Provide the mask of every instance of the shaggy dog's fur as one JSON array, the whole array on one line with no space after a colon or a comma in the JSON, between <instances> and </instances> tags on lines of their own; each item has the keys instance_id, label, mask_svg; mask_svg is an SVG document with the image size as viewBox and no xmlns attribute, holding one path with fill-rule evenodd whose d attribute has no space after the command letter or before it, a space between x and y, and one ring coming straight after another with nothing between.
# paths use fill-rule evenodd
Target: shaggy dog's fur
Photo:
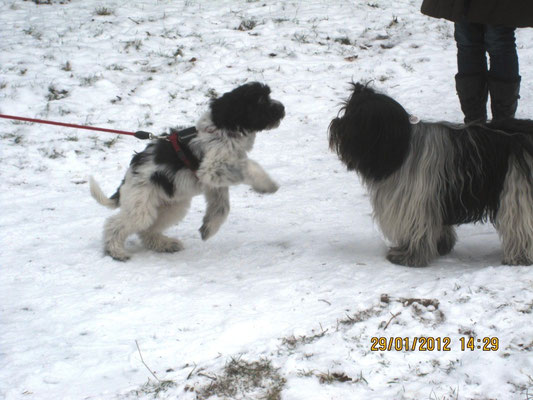
<instances>
[{"instance_id":1,"label":"shaggy dog's fur","mask_svg":"<svg viewBox=\"0 0 533 400\"><path fill-rule=\"evenodd\" d=\"M511 265L529 265L533 263L533 121L512 119L481 124L461 125L442 122L434 123L426 122L410 123L410 117L401 105L391 98L357 82L353 87L351 96L329 127L329 144L349 170L357 171L370 193L375 218L385 236L393 245L388 252L387 259L396 264L412 266L426 266L435 256L450 253L456 241L454 225L466 223L492 221L501 238L503 247L503 263Z\"/></svg>"},{"instance_id":2,"label":"shaggy dog's fur","mask_svg":"<svg viewBox=\"0 0 533 400\"><path fill-rule=\"evenodd\" d=\"M200 231L202 239L206 240L215 234L227 217L230 208L228 186L243 183L250 185L255 191L262 193L275 193L279 187L256 162L247 158L247 154L252 148L257 132L278 127L285 113L283 104L270 98L270 88L264 84L253 82L239 87L212 101L209 109L196 124L197 135L188 145L190 153L200 161L198 171L193 171L186 167L168 140L158 139L149 144L144 151L135 155L122 183L116 193L108 199L92 177L90 187L92 196L101 204L111 208L120 208L120 212L107 219L104 230L104 251L116 260L127 260L129 256L124 247L126 237L137 232L147 248L161 252L176 252L184 247L179 240L163 236L162 231L181 220L186 214L193 196L204 194L207 204L207 208Z\"/></svg>"}]
</instances>

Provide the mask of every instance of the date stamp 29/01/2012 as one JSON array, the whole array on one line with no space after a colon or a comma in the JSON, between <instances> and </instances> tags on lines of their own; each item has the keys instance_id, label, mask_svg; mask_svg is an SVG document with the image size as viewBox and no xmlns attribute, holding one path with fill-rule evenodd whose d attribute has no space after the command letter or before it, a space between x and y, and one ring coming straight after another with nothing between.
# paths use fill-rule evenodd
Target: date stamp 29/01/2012
<instances>
[{"instance_id":1,"label":"date stamp 29/01/2012","mask_svg":"<svg viewBox=\"0 0 533 400\"><path fill-rule=\"evenodd\" d=\"M371 351L450 351L454 348L451 337L371 337ZM459 347L461 351L473 351L477 350L484 351L497 351L499 348L499 339L496 337L484 337L480 338L468 337L459 337Z\"/></svg>"}]
</instances>

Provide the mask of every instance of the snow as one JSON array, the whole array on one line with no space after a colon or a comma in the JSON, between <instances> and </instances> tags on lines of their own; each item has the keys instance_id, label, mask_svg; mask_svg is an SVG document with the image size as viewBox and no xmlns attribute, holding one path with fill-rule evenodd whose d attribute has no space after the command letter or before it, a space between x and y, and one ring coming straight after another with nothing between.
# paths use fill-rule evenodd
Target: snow
<instances>
[{"instance_id":1,"label":"snow","mask_svg":"<svg viewBox=\"0 0 533 400\"><path fill-rule=\"evenodd\" d=\"M355 174L347 172L327 145L327 126L348 94L350 80L369 82L399 100L409 111L425 119L459 121L462 117L454 89L455 53L452 24L420 15L420 2L411 0L358 2L345 0L275 1L234 0L134 1L109 0L104 3L74 0L38 5L31 1L3 0L0 21L0 113L127 130L166 131L168 127L194 125L213 93L221 94L244 82L258 80L270 84L273 97L284 103L288 115L277 130L259 134L252 155L282 186L276 194L260 196L244 186L231 188L231 217L214 238L202 243L198 233L205 205L198 197L184 221L167 232L183 240L186 250L176 254L158 254L144 249L136 236L127 241L133 259L121 264L102 254L101 233L104 219L112 213L90 198L86 177L93 174L110 195L120 182L134 151L141 151L146 144L131 137L1 120L0 266L0 399L228 398L235 399L529 399L533 394L533 268L502 266L499 238L491 225L469 225L458 228L459 241L453 252L421 270L397 266L385 261L386 244L372 221L369 199ZM533 31L522 28L516 33L523 77L518 117L533 117ZM450 351L371 351L372 338L450 338ZM499 338L497 351L461 350L461 338ZM230 391L221 390L233 370Z\"/></svg>"}]
</instances>

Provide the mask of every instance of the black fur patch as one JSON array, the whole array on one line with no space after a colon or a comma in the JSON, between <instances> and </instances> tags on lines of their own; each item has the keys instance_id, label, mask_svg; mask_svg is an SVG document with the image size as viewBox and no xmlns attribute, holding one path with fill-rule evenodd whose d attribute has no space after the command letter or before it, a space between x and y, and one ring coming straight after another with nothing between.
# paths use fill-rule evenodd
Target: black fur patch
<instances>
[{"instance_id":1,"label":"black fur patch","mask_svg":"<svg viewBox=\"0 0 533 400\"><path fill-rule=\"evenodd\" d=\"M150 160L151 156L150 151L149 151L154 145L155 144L151 143L143 151L139 153L135 153L130 163L130 167L132 168L133 173L136 173L136 169Z\"/></svg>"},{"instance_id":2,"label":"black fur patch","mask_svg":"<svg viewBox=\"0 0 533 400\"><path fill-rule=\"evenodd\" d=\"M177 155L175 150L172 145L168 140L160 139L155 143L154 157L155 155L154 162L158 165L164 165L168 167L171 171L175 173L186 166Z\"/></svg>"},{"instance_id":3,"label":"black fur patch","mask_svg":"<svg viewBox=\"0 0 533 400\"><path fill-rule=\"evenodd\" d=\"M171 142L165 139L159 139L150 144L141 152L135 154L130 163L133 175L138 173L138 169L147 162L152 161L157 165L164 166L167 173L159 171L154 172L150 177L150 181L155 185L163 189L168 196L172 197L176 191L173 183L173 179L168 175L174 175L180 170L187 167L183 161L179 157ZM182 149L186 156L192 163L192 167L198 169L199 161L187 146L183 144ZM119 191L120 187L112 198L119 200L120 195Z\"/></svg>"},{"instance_id":4,"label":"black fur patch","mask_svg":"<svg viewBox=\"0 0 533 400\"><path fill-rule=\"evenodd\" d=\"M154 185L158 186L163 189L166 194L170 197L174 196L175 188L173 182L163 173L160 171L156 171L150 176L150 180Z\"/></svg>"},{"instance_id":5,"label":"black fur patch","mask_svg":"<svg viewBox=\"0 0 533 400\"><path fill-rule=\"evenodd\" d=\"M354 83L351 96L340 111L344 115L331 121L329 128L329 144L349 170L354 170L360 173L364 178L377 181L384 179L397 170L402 165L408 152L411 134L411 126L409 120L409 115L400 104L388 96L377 93L372 89L359 83Z\"/></svg>"},{"instance_id":6,"label":"black fur patch","mask_svg":"<svg viewBox=\"0 0 533 400\"><path fill-rule=\"evenodd\" d=\"M461 176L460 186L447 185L444 207L444 214L445 224L459 224L473 222L495 221L500 204L500 197L511 160L519 164L524 174L532 176L524 157L526 151L533 157L533 143L531 135L533 131L533 121L527 120L510 120L494 122L487 125L471 125L464 128L450 131L450 136L455 156L453 162L457 170L450 172L457 176ZM447 179L448 183L454 180Z\"/></svg>"},{"instance_id":7,"label":"black fur patch","mask_svg":"<svg viewBox=\"0 0 533 400\"><path fill-rule=\"evenodd\" d=\"M450 131L450 138L452 143L454 156L453 163L455 171L446 171L454 175L445 180L448 184L453 181L454 185L447 185L445 194L443 215L444 223L448 225L490 220L494 221L499 208L500 196L507 171L511 147L508 137L483 128L482 126L471 126L466 128ZM461 179L457 180L458 175Z\"/></svg>"},{"instance_id":8,"label":"black fur patch","mask_svg":"<svg viewBox=\"0 0 533 400\"><path fill-rule=\"evenodd\" d=\"M496 130L505 135L512 136L512 143L513 147L512 152L516 155L521 154L522 150L528 153L533 158L533 142L531 139L533 136L533 120L527 119L517 119L511 118L509 119L503 119L490 122L487 126L488 128ZM524 161L520 156L518 160L522 167L526 168L525 171L529 171L528 167L524 165Z\"/></svg>"},{"instance_id":9,"label":"black fur patch","mask_svg":"<svg viewBox=\"0 0 533 400\"><path fill-rule=\"evenodd\" d=\"M270 88L266 85L256 82L251 82L237 88L230 92L226 93L219 98L212 100L210 105L212 118L213 122L217 128L235 132L247 130L257 132L265 129L283 118L285 114L283 104L270 100Z\"/></svg>"}]
</instances>

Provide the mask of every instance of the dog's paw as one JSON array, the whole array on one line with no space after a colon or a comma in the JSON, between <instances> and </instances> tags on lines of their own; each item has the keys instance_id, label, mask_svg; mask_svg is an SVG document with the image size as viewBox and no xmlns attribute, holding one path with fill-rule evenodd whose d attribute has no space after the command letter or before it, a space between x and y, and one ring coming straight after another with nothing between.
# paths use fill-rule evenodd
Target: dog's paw
<instances>
[{"instance_id":1,"label":"dog's paw","mask_svg":"<svg viewBox=\"0 0 533 400\"><path fill-rule=\"evenodd\" d=\"M184 248L184 246L181 241L180 241L176 239L173 239L170 241L162 247L159 251L172 253L182 251Z\"/></svg>"},{"instance_id":2,"label":"dog's paw","mask_svg":"<svg viewBox=\"0 0 533 400\"><path fill-rule=\"evenodd\" d=\"M124 262L129 260L131 258L130 257L127 253L123 252L119 252L107 250L106 249L105 254L108 255L115 260L118 261Z\"/></svg>"},{"instance_id":3,"label":"dog's paw","mask_svg":"<svg viewBox=\"0 0 533 400\"><path fill-rule=\"evenodd\" d=\"M173 239L162 235L158 235L149 239L151 240L146 240L146 238L143 238L144 244L147 247L151 250L156 251L159 253L175 253L184 249L183 243L177 239Z\"/></svg>"},{"instance_id":4,"label":"dog's paw","mask_svg":"<svg viewBox=\"0 0 533 400\"><path fill-rule=\"evenodd\" d=\"M262 194L271 194L277 192L279 188L279 186L276 182L272 181L267 183L269 184L255 185L251 188L256 192Z\"/></svg>"},{"instance_id":5,"label":"dog's paw","mask_svg":"<svg viewBox=\"0 0 533 400\"><path fill-rule=\"evenodd\" d=\"M171 253L178 252L184 249L182 242L177 239L170 238L160 234L156 234L154 235L143 235L142 237L144 245L148 248L154 251L159 252L166 252Z\"/></svg>"},{"instance_id":6,"label":"dog's paw","mask_svg":"<svg viewBox=\"0 0 533 400\"><path fill-rule=\"evenodd\" d=\"M389 251L386 256L387 260L394 264L412 267L426 267L428 264L428 260L424 257L408 252L405 248L401 247L394 247L389 249Z\"/></svg>"},{"instance_id":7,"label":"dog's paw","mask_svg":"<svg viewBox=\"0 0 533 400\"><path fill-rule=\"evenodd\" d=\"M199 231L201 235L201 239L204 241L208 240L211 237L216 233L209 225L204 223L199 230Z\"/></svg>"}]
</instances>

